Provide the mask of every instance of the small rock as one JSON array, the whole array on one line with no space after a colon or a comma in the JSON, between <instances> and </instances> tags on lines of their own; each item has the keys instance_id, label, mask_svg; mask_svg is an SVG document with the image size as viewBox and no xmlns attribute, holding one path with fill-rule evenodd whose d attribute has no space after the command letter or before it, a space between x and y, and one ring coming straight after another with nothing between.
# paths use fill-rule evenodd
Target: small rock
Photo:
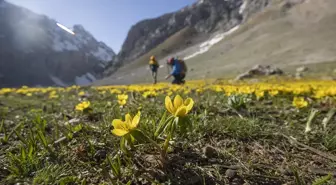
<instances>
[{"instance_id":1,"label":"small rock","mask_svg":"<svg viewBox=\"0 0 336 185\"><path fill-rule=\"evenodd\" d=\"M292 176L293 174L293 172L291 170L287 169L280 169L280 172L284 175L288 176Z\"/></svg>"},{"instance_id":2,"label":"small rock","mask_svg":"<svg viewBox=\"0 0 336 185\"><path fill-rule=\"evenodd\" d=\"M230 179L234 178L237 174L237 172L236 171L231 169L227 169L225 173L225 176Z\"/></svg>"},{"instance_id":3,"label":"small rock","mask_svg":"<svg viewBox=\"0 0 336 185\"><path fill-rule=\"evenodd\" d=\"M145 161L153 165L157 164L158 162L158 158L154 155L148 155L150 154L146 155L145 154L144 159Z\"/></svg>"},{"instance_id":4,"label":"small rock","mask_svg":"<svg viewBox=\"0 0 336 185\"><path fill-rule=\"evenodd\" d=\"M207 146L203 148L203 154L208 158L212 158L217 156L218 154L217 150L213 147L211 146Z\"/></svg>"},{"instance_id":5,"label":"small rock","mask_svg":"<svg viewBox=\"0 0 336 185\"><path fill-rule=\"evenodd\" d=\"M194 176L190 178L189 177L188 184L192 185L201 183L202 182L202 178L198 176Z\"/></svg>"},{"instance_id":6,"label":"small rock","mask_svg":"<svg viewBox=\"0 0 336 185\"><path fill-rule=\"evenodd\" d=\"M74 118L68 121L70 123L68 124L72 124L77 123L81 120L77 118Z\"/></svg>"},{"instance_id":7,"label":"small rock","mask_svg":"<svg viewBox=\"0 0 336 185\"><path fill-rule=\"evenodd\" d=\"M296 72L300 73L308 71L308 68L304 66L298 68L297 67Z\"/></svg>"},{"instance_id":8,"label":"small rock","mask_svg":"<svg viewBox=\"0 0 336 185\"><path fill-rule=\"evenodd\" d=\"M94 155L94 159L97 161L101 161L105 159L107 155L107 152L104 150L98 150Z\"/></svg>"},{"instance_id":9,"label":"small rock","mask_svg":"<svg viewBox=\"0 0 336 185\"><path fill-rule=\"evenodd\" d=\"M302 79L303 76L302 73L298 72L295 74L295 78L298 79Z\"/></svg>"},{"instance_id":10,"label":"small rock","mask_svg":"<svg viewBox=\"0 0 336 185\"><path fill-rule=\"evenodd\" d=\"M235 78L236 81L241 80L248 78L252 78L254 75L263 76L278 75L282 75L283 73L284 72L280 69L276 67L268 66L270 65L265 66L259 65L257 65L252 68L244 73L243 73L239 75Z\"/></svg>"},{"instance_id":11,"label":"small rock","mask_svg":"<svg viewBox=\"0 0 336 185\"><path fill-rule=\"evenodd\" d=\"M335 80L335 77L329 76L325 76L320 79L324 80L328 80L326 81L331 80Z\"/></svg>"},{"instance_id":12,"label":"small rock","mask_svg":"<svg viewBox=\"0 0 336 185\"><path fill-rule=\"evenodd\" d=\"M251 79L247 82L254 84L252 83L256 83L260 82L260 80L255 78Z\"/></svg>"}]
</instances>

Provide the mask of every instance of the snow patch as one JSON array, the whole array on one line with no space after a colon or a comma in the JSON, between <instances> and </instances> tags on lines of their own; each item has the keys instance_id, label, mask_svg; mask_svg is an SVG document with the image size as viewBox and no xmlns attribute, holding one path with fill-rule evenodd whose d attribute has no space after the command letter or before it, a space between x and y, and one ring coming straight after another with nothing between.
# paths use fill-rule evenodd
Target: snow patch
<instances>
[{"instance_id":1,"label":"snow patch","mask_svg":"<svg viewBox=\"0 0 336 185\"><path fill-rule=\"evenodd\" d=\"M102 63L99 63L99 66L103 68L107 67Z\"/></svg>"},{"instance_id":2,"label":"snow patch","mask_svg":"<svg viewBox=\"0 0 336 185\"><path fill-rule=\"evenodd\" d=\"M203 42L199 47L199 50L196 52L184 58L184 60L187 60L196 56L204 53L208 51L211 47L219 42L223 39L228 35L232 33L238 29L239 27L239 25L235 27L228 31L227 32L215 35L216 36L212 38L207 41Z\"/></svg>"},{"instance_id":3,"label":"snow patch","mask_svg":"<svg viewBox=\"0 0 336 185\"><path fill-rule=\"evenodd\" d=\"M78 85L87 85L91 83L97 79L90 73L87 73L83 75L78 77L77 75L75 78L75 83Z\"/></svg>"},{"instance_id":4,"label":"snow patch","mask_svg":"<svg viewBox=\"0 0 336 185\"><path fill-rule=\"evenodd\" d=\"M199 0L197 3L197 5L203 4L204 2L204 0Z\"/></svg>"},{"instance_id":5,"label":"snow patch","mask_svg":"<svg viewBox=\"0 0 336 185\"><path fill-rule=\"evenodd\" d=\"M54 76L50 75L51 80L57 85L63 87L69 86L65 83L60 79Z\"/></svg>"},{"instance_id":6,"label":"snow patch","mask_svg":"<svg viewBox=\"0 0 336 185\"><path fill-rule=\"evenodd\" d=\"M92 55L105 62L111 61L112 60L112 56L103 48L102 47L98 47L98 50L94 52L91 52Z\"/></svg>"},{"instance_id":7,"label":"snow patch","mask_svg":"<svg viewBox=\"0 0 336 185\"><path fill-rule=\"evenodd\" d=\"M246 8L248 3L247 0L244 0L243 4L241 5L239 10L239 14L242 14L244 12Z\"/></svg>"},{"instance_id":8,"label":"snow patch","mask_svg":"<svg viewBox=\"0 0 336 185\"><path fill-rule=\"evenodd\" d=\"M96 80L95 75L94 77L91 73L87 73L86 75L88 79L92 80L90 81L95 81Z\"/></svg>"}]
</instances>

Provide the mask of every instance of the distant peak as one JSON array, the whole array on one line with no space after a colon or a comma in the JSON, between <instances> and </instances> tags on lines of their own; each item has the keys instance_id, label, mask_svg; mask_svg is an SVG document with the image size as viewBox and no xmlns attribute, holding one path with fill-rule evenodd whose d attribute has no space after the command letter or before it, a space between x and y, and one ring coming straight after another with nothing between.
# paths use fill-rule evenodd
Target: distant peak
<instances>
[{"instance_id":1,"label":"distant peak","mask_svg":"<svg viewBox=\"0 0 336 185\"><path fill-rule=\"evenodd\" d=\"M73 26L74 31L75 30L79 30L86 31L82 25L78 24L77 24Z\"/></svg>"}]
</instances>

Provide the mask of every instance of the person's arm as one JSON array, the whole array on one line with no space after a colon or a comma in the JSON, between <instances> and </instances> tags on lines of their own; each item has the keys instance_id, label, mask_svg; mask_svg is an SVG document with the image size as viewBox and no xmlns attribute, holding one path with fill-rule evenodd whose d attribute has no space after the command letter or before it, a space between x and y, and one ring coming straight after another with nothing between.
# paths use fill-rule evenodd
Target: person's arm
<instances>
[{"instance_id":1,"label":"person's arm","mask_svg":"<svg viewBox=\"0 0 336 185\"><path fill-rule=\"evenodd\" d=\"M169 75L166 76L166 79L170 78L172 76L177 73L177 69L175 65L174 64L172 71Z\"/></svg>"},{"instance_id":2,"label":"person's arm","mask_svg":"<svg viewBox=\"0 0 336 185\"><path fill-rule=\"evenodd\" d=\"M172 75L173 74L170 74L166 76L165 79L169 79Z\"/></svg>"}]
</instances>

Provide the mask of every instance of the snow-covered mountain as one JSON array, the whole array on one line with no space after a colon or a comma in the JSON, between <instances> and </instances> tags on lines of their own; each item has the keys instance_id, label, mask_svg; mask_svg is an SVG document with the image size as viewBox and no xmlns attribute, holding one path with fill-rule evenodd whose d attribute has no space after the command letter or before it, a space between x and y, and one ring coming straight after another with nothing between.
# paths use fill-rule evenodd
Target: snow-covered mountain
<instances>
[{"instance_id":1,"label":"snow-covered mountain","mask_svg":"<svg viewBox=\"0 0 336 185\"><path fill-rule=\"evenodd\" d=\"M37 14L29 10L9 3L3 0L0 0L0 86L41 85L45 86L50 85L69 85L73 84L84 85L93 81L98 78L104 69L113 59L115 55L114 51L105 44L96 40L93 36L80 25L75 25L72 29L75 35L70 34L60 28L55 20L51 19L44 15Z\"/></svg>"}]
</instances>

